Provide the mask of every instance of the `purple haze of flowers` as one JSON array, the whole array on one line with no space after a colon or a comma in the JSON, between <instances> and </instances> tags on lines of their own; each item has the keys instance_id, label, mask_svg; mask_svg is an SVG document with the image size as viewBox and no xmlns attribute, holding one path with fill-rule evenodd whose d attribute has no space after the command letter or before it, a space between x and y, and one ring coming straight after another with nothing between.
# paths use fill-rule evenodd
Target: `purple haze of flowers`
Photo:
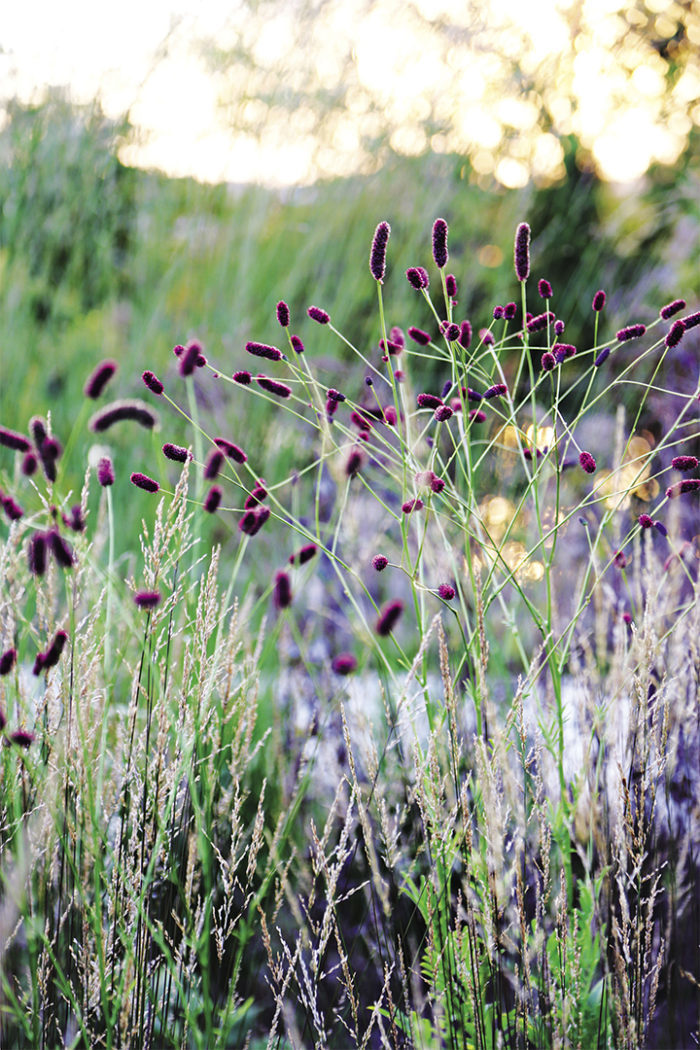
<instances>
[{"instance_id":1,"label":"purple haze of flowers","mask_svg":"<svg viewBox=\"0 0 700 1050\"><path fill-rule=\"evenodd\" d=\"M448 228L446 220L439 218L434 221L432 232L432 248L433 256L436 266L440 269L444 268L447 262L449 256L447 244Z\"/></svg>"},{"instance_id":2,"label":"purple haze of flowers","mask_svg":"<svg viewBox=\"0 0 700 1050\"><path fill-rule=\"evenodd\" d=\"M530 227L526 222L522 222L517 226L514 243L514 265L516 277L518 281L523 282L527 280L530 270L530 238L531 232Z\"/></svg>"},{"instance_id":3,"label":"purple haze of flowers","mask_svg":"<svg viewBox=\"0 0 700 1050\"><path fill-rule=\"evenodd\" d=\"M384 604L382 608L375 628L377 634L382 637L387 637L392 633L403 612L403 602L399 599L394 599Z\"/></svg>"},{"instance_id":4,"label":"purple haze of flowers","mask_svg":"<svg viewBox=\"0 0 700 1050\"><path fill-rule=\"evenodd\" d=\"M389 223L385 221L381 221L376 227L371 247L369 263L370 272L373 278L378 282L382 282L385 275L386 255L387 245L391 230Z\"/></svg>"},{"instance_id":5,"label":"purple haze of flowers","mask_svg":"<svg viewBox=\"0 0 700 1050\"><path fill-rule=\"evenodd\" d=\"M91 399L97 399L103 391L107 384L116 372L118 368L117 362L111 359L107 359L98 364L91 374L86 382L84 389L85 396Z\"/></svg>"}]
</instances>

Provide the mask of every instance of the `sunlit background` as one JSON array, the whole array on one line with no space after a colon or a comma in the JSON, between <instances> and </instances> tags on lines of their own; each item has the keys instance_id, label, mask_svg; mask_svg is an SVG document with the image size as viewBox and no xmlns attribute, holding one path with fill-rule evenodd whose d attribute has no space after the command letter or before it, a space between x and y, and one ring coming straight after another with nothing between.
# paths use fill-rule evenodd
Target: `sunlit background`
<instances>
[{"instance_id":1,"label":"sunlit background","mask_svg":"<svg viewBox=\"0 0 700 1050\"><path fill-rule=\"evenodd\" d=\"M692 126L700 124L700 7L692 0L526 0L350 0L205 0L195 5L189 0L127 0L115 6L74 0L5 5L0 32L0 79L4 96L37 101L47 84L65 86L74 102L100 99L107 116L127 113L136 133L120 149L123 162L201 180L281 186L308 183L317 177L375 170L389 153L461 153L469 157L475 179L512 188L562 178L562 138L575 136L583 160L609 181L635 180L654 163L672 165L687 145Z\"/></svg>"}]
</instances>

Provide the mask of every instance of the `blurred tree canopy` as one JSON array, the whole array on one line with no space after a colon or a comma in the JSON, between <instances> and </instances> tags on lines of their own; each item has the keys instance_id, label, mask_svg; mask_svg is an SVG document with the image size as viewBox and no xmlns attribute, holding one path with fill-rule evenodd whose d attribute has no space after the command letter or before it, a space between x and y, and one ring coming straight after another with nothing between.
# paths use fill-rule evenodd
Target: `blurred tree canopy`
<instances>
[{"instance_id":1,"label":"blurred tree canopy","mask_svg":"<svg viewBox=\"0 0 700 1050\"><path fill-rule=\"evenodd\" d=\"M224 33L200 46L220 78L222 105L234 130L280 151L292 169L307 177L376 170L391 152L415 155L430 151L463 154L469 158L476 177L516 187L529 181L552 182L566 176L562 138L577 138L581 164L592 165L605 177L624 179L643 174L652 163L674 163L686 147L693 125L700 125L700 0L534 0L526 4L510 0L356 0L351 6L337 0L239 0Z\"/></svg>"}]
</instances>

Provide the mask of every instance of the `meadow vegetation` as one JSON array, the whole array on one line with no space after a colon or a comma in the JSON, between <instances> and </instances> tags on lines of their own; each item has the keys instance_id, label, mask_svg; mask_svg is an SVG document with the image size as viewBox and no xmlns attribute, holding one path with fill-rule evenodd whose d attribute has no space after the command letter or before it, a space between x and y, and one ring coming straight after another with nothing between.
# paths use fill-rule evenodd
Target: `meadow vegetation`
<instances>
[{"instance_id":1,"label":"meadow vegetation","mask_svg":"<svg viewBox=\"0 0 700 1050\"><path fill-rule=\"evenodd\" d=\"M398 164L388 177L325 185L284 199L257 189L231 193L124 171L100 142L105 121L64 110L77 135L57 135L57 151L84 139L80 193L96 210L74 245L72 204L60 186L71 166L45 145L57 122L36 131L37 152L23 158L29 137L16 136L1 232L6 343L2 350L0 612L0 1046L41 1047L691 1047L699 1036L698 896L700 371L698 289L673 252L678 224L647 231L647 258L633 267L597 213L603 195L582 176L567 215L546 212L546 190L499 196L473 186L453 157ZM47 226L31 230L38 201Z\"/></svg>"}]
</instances>

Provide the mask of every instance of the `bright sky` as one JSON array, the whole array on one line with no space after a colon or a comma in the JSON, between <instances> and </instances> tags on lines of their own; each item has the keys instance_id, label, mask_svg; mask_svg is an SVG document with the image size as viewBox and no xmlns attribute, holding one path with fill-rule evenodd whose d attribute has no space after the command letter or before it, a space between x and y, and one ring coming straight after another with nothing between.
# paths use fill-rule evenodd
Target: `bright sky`
<instances>
[{"instance_id":1,"label":"bright sky","mask_svg":"<svg viewBox=\"0 0 700 1050\"><path fill-rule=\"evenodd\" d=\"M125 151L125 161L211 181L260 181L280 185L310 180L308 143L288 134L282 144L275 138L233 137L217 104L226 85L188 45L200 35L226 40L225 19L236 12L237 0L124 0L117 5L85 0L27 0L5 6L0 24L0 94L29 98L46 83L68 85L76 101L87 101L100 94L105 112L116 117L129 108L132 122L143 132L142 141ZM397 19L393 0L376 0L368 17L353 18L354 0L343 0L323 8L320 41L353 40L358 84L380 102L395 128L391 145L404 152L461 148L470 152L475 169L510 186L523 185L531 173L544 176L556 172L562 156L557 137L537 127L538 109L530 100L505 95L508 74L495 52L484 47L465 63L463 53L442 52L429 37L416 35L408 18ZM474 0L470 2L476 18L494 20L504 55L540 69L568 48L574 52L566 87L554 104L561 134L574 129L590 149L603 176L622 181L640 176L653 159L673 163L691 126L687 115L662 111L663 63L620 56L611 47L621 0ZM293 48L289 4L279 0L275 18L253 41L262 66ZM358 122L371 119L358 100L357 112L347 111L334 133L338 171L349 164L358 147ZM449 140L437 134L429 142L419 127L428 99L449 108L454 127ZM686 74L678 88L679 108L696 102L693 118L700 124L700 75ZM311 43L308 57L321 79L334 73L333 48ZM466 11L467 0L419 0L423 13L433 16ZM667 27L674 0L658 0L658 32ZM572 43L567 11L573 4L578 12L580 35Z\"/></svg>"}]
</instances>

